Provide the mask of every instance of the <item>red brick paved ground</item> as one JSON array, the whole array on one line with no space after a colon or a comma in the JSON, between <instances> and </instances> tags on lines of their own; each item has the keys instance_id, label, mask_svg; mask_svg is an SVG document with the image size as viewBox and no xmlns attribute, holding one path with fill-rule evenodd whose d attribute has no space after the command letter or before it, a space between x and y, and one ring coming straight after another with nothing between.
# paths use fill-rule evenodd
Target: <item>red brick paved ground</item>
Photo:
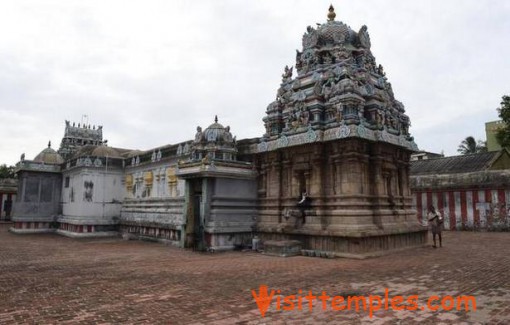
<instances>
[{"instance_id":1,"label":"red brick paved ground","mask_svg":"<svg viewBox=\"0 0 510 325\"><path fill-rule=\"evenodd\" d=\"M197 253L153 243L117 239L79 240L52 235L15 235L7 232L7 225L0 225L0 324L31 323L45 324L52 323L84 324L133 323L189 324L194 323L230 324L234 323L253 324L266 323L270 324L360 323L371 321L376 324L441 323L510 323L510 233L445 232L445 248L435 249L429 247L409 250L387 257L366 260L328 259L305 257L277 258L249 252ZM273 302L265 318L261 317L251 294L261 283L280 290L282 295L296 294L299 289L319 294L324 290L330 295L369 294L384 294L384 289L389 287L391 295L419 295L425 297L432 295L475 295L478 308L476 312L442 311L378 311L371 320L366 312L321 310L320 305L312 311L277 311ZM420 306L425 305L425 298L419 298Z\"/></svg>"}]
</instances>

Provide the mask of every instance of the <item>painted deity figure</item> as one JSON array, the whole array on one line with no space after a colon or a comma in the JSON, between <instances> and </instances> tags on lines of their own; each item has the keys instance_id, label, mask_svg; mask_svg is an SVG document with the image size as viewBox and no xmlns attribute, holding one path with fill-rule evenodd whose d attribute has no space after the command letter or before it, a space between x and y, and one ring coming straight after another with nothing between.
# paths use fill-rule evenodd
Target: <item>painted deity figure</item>
<instances>
[{"instance_id":1,"label":"painted deity figure","mask_svg":"<svg viewBox=\"0 0 510 325\"><path fill-rule=\"evenodd\" d=\"M382 115L378 110L375 114L375 122L377 127L379 128L381 126L383 122Z\"/></svg>"},{"instance_id":2,"label":"painted deity figure","mask_svg":"<svg viewBox=\"0 0 510 325\"><path fill-rule=\"evenodd\" d=\"M343 117L343 108L341 104L337 104L336 106L335 115L335 121L339 123L342 121Z\"/></svg>"},{"instance_id":3,"label":"painted deity figure","mask_svg":"<svg viewBox=\"0 0 510 325\"><path fill-rule=\"evenodd\" d=\"M378 74L382 75L380 76L385 76L384 68L383 67L380 63L377 69Z\"/></svg>"},{"instance_id":4,"label":"painted deity figure","mask_svg":"<svg viewBox=\"0 0 510 325\"><path fill-rule=\"evenodd\" d=\"M293 67L290 68L286 65L284 69L284 73L282 75L282 82L286 82L290 80L292 77L293 71Z\"/></svg>"},{"instance_id":5,"label":"painted deity figure","mask_svg":"<svg viewBox=\"0 0 510 325\"><path fill-rule=\"evenodd\" d=\"M225 135L224 140L227 142L232 142L233 140L232 134L231 134L230 130L230 126L227 126L225 129Z\"/></svg>"},{"instance_id":6,"label":"painted deity figure","mask_svg":"<svg viewBox=\"0 0 510 325\"><path fill-rule=\"evenodd\" d=\"M303 106L301 117L301 124L305 126L308 124L310 116L309 112Z\"/></svg>"},{"instance_id":7,"label":"painted deity figure","mask_svg":"<svg viewBox=\"0 0 510 325\"><path fill-rule=\"evenodd\" d=\"M310 26L307 26L307 32L303 35L302 42L303 48L309 48L314 47L317 43L319 38L318 35L317 30L316 30Z\"/></svg>"},{"instance_id":8,"label":"painted deity figure","mask_svg":"<svg viewBox=\"0 0 510 325\"><path fill-rule=\"evenodd\" d=\"M323 64L331 64L333 61L333 59L331 55L329 54L325 54L327 55L324 55L322 59L323 59Z\"/></svg>"},{"instance_id":9,"label":"painted deity figure","mask_svg":"<svg viewBox=\"0 0 510 325\"><path fill-rule=\"evenodd\" d=\"M296 62L295 66L299 74L299 70L301 69L303 62L301 57L303 53L298 50L296 50Z\"/></svg>"},{"instance_id":10,"label":"painted deity figure","mask_svg":"<svg viewBox=\"0 0 510 325\"><path fill-rule=\"evenodd\" d=\"M370 49L371 45L370 39L369 35L367 31L367 26L365 25L363 25L358 33L358 35L359 41L361 46L365 48Z\"/></svg>"},{"instance_id":11,"label":"painted deity figure","mask_svg":"<svg viewBox=\"0 0 510 325\"><path fill-rule=\"evenodd\" d=\"M327 81L323 84L322 89L322 93L325 99L327 100L332 96L335 84L335 78L333 74L331 72L330 75Z\"/></svg>"},{"instance_id":12,"label":"painted deity figure","mask_svg":"<svg viewBox=\"0 0 510 325\"><path fill-rule=\"evenodd\" d=\"M198 125L196 130L197 130L195 137L195 142L200 142L202 134L202 128L199 126Z\"/></svg>"}]
</instances>

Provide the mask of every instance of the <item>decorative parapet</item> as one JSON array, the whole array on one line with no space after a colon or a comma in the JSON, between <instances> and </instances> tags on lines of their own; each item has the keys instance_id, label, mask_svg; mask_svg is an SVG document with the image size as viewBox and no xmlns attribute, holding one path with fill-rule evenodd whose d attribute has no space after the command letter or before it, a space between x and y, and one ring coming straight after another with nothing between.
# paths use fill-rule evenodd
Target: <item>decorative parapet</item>
<instances>
[{"instance_id":1,"label":"decorative parapet","mask_svg":"<svg viewBox=\"0 0 510 325\"><path fill-rule=\"evenodd\" d=\"M160 148L156 153L155 149L152 153L151 158L151 162L159 162L161 160L162 156L162 153Z\"/></svg>"},{"instance_id":2,"label":"decorative parapet","mask_svg":"<svg viewBox=\"0 0 510 325\"><path fill-rule=\"evenodd\" d=\"M209 161L205 160L198 162L182 162L178 165L178 169L176 171L176 175L182 178L199 176L202 177L220 177L243 178L252 178L256 177L256 171L253 170L253 166L251 163L238 161L223 162L219 161Z\"/></svg>"},{"instance_id":3,"label":"decorative parapet","mask_svg":"<svg viewBox=\"0 0 510 325\"><path fill-rule=\"evenodd\" d=\"M53 165L45 164L40 162L36 162L28 160L19 161L16 165L15 171L17 172L23 170L29 170L47 172L59 172L62 170L61 169L60 165Z\"/></svg>"},{"instance_id":4,"label":"decorative parapet","mask_svg":"<svg viewBox=\"0 0 510 325\"><path fill-rule=\"evenodd\" d=\"M81 157L69 160L63 165L62 170L70 170L74 168L80 167L95 168L106 170L112 168L118 168L123 167L123 162L122 158L103 157L91 156L84 156L86 157Z\"/></svg>"},{"instance_id":5,"label":"decorative parapet","mask_svg":"<svg viewBox=\"0 0 510 325\"><path fill-rule=\"evenodd\" d=\"M296 146L310 143L330 141L339 139L354 138L361 138L374 141L384 142L403 147L412 151L417 151L418 147L414 141L409 141L405 135L396 136L384 130L372 130L367 128L362 125L341 125L341 126L325 130L313 130L310 126L306 132L290 135L281 134L278 138L270 140L261 138L259 144L252 144L249 148L249 153L258 153L277 150L281 148Z\"/></svg>"}]
</instances>

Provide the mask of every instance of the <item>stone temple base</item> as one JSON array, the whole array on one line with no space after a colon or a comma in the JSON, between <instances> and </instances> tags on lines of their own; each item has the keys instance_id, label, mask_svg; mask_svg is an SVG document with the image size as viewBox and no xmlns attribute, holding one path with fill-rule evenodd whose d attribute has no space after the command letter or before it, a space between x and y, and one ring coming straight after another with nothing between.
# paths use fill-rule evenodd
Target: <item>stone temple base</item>
<instances>
[{"instance_id":1,"label":"stone temple base","mask_svg":"<svg viewBox=\"0 0 510 325\"><path fill-rule=\"evenodd\" d=\"M167 245L180 246L181 230L173 228L169 228L168 225L154 223L150 223L145 225L142 224L138 225L132 223L128 224L121 224L119 230L121 234L123 239L128 240L138 240L154 242L158 242Z\"/></svg>"},{"instance_id":2,"label":"stone temple base","mask_svg":"<svg viewBox=\"0 0 510 325\"><path fill-rule=\"evenodd\" d=\"M204 242L207 250L212 251L226 251L242 249L251 246L252 242L252 232L245 232L244 233L242 229L238 232L220 233L214 233L206 232L204 235Z\"/></svg>"},{"instance_id":3,"label":"stone temple base","mask_svg":"<svg viewBox=\"0 0 510 325\"><path fill-rule=\"evenodd\" d=\"M275 241L297 241L301 243L304 250L313 251L315 256L341 257L359 259L381 256L397 252L405 249L421 247L425 246L427 242L427 229L412 232L389 234L382 235L361 237L333 236L325 236L294 234L268 233L258 233L259 238L263 240L265 249L267 253L267 243L271 243Z\"/></svg>"},{"instance_id":4,"label":"stone temple base","mask_svg":"<svg viewBox=\"0 0 510 325\"><path fill-rule=\"evenodd\" d=\"M50 233L55 232L55 228L52 227L53 223L53 219L47 220L32 220L28 221L24 220L20 221L20 220L15 221L9 231L16 234L23 234L46 233Z\"/></svg>"},{"instance_id":5,"label":"stone temple base","mask_svg":"<svg viewBox=\"0 0 510 325\"><path fill-rule=\"evenodd\" d=\"M122 238L127 241L132 240L138 240L143 241L160 243L166 245L179 247L181 246L179 241L171 240L168 239L151 236L147 236L125 232L122 232Z\"/></svg>"},{"instance_id":6,"label":"stone temple base","mask_svg":"<svg viewBox=\"0 0 510 325\"><path fill-rule=\"evenodd\" d=\"M82 217L84 218L76 217L62 216L58 218L58 229L55 233L73 238L95 238L119 236L118 227L119 229L117 222L108 219L88 217Z\"/></svg>"},{"instance_id":7,"label":"stone temple base","mask_svg":"<svg viewBox=\"0 0 510 325\"><path fill-rule=\"evenodd\" d=\"M290 240L278 241L270 240L264 242L264 254L268 255L286 257L292 256L301 255L301 247L302 245L300 241L294 240Z\"/></svg>"},{"instance_id":8,"label":"stone temple base","mask_svg":"<svg viewBox=\"0 0 510 325\"><path fill-rule=\"evenodd\" d=\"M74 238L93 238L112 237L116 237L120 234L116 231L99 231L86 233L82 232L75 232L61 229L57 229L56 233L67 237Z\"/></svg>"},{"instance_id":9,"label":"stone temple base","mask_svg":"<svg viewBox=\"0 0 510 325\"><path fill-rule=\"evenodd\" d=\"M56 229L52 228L48 228L28 229L21 229L13 227L12 227L8 229L11 233L20 234L29 234L48 233L54 233Z\"/></svg>"}]
</instances>

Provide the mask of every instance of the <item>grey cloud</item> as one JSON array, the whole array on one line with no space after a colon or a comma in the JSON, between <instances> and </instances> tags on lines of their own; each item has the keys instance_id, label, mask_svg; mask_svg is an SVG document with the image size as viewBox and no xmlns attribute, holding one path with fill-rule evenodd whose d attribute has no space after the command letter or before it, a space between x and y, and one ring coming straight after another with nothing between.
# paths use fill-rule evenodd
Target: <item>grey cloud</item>
<instances>
[{"instance_id":1,"label":"grey cloud","mask_svg":"<svg viewBox=\"0 0 510 325\"><path fill-rule=\"evenodd\" d=\"M83 114L88 115L91 123L104 125L104 135L112 146L145 149L192 138L196 125L207 127L217 113L222 124L230 125L237 138L261 136L264 132L262 121L267 105L275 98L284 65L294 65L295 49L301 48L301 37L307 26L325 22L330 1L286 1L100 2L61 2L12 3L0 5L0 28L12 34L0 34L0 136L11 140L0 144L0 162L14 163L23 151L31 158L45 147L49 137L57 147L63 132L65 119L79 122ZM411 131L421 149L455 154L458 143L467 135L484 138L484 123L497 117L496 108L502 95L509 92L508 85L510 46L505 41L510 30L508 2L459 0L455 1L383 1L369 0L349 3L334 3L338 18L357 30L365 23L371 36L373 54L384 67L397 99L404 103L412 124Z\"/></svg>"}]
</instances>

